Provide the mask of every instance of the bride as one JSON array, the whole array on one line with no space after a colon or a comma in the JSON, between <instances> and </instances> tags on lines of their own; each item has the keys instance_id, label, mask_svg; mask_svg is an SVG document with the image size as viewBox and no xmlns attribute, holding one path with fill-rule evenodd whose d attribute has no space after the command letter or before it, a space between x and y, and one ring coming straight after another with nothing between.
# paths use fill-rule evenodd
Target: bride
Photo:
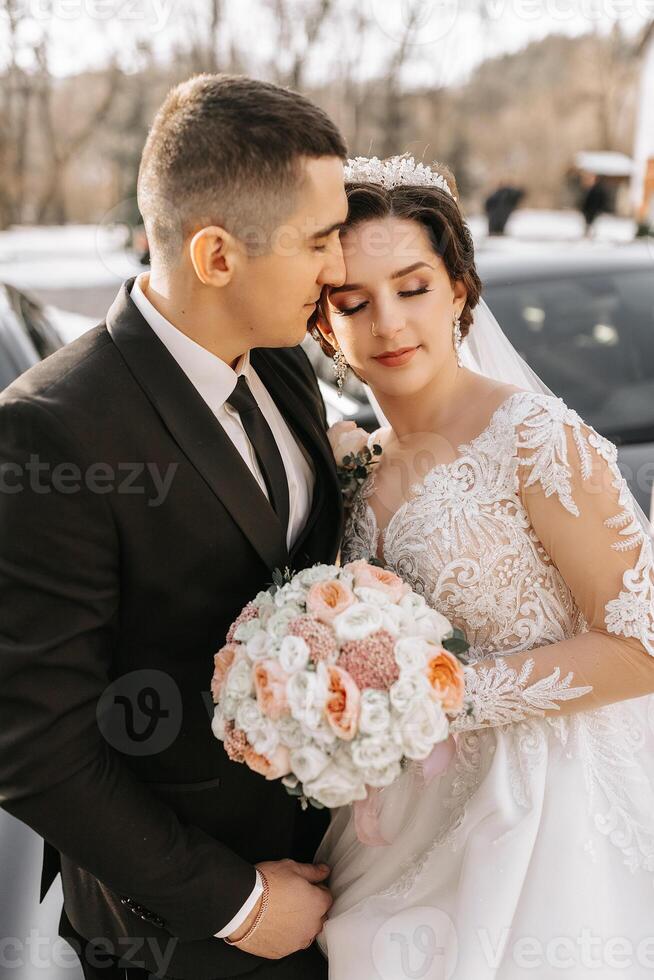
<instances>
[{"instance_id":1,"label":"bride","mask_svg":"<svg viewBox=\"0 0 654 980\"><path fill-rule=\"evenodd\" d=\"M519 978L652 977L654 969L654 696L654 571L649 528L616 468L616 450L541 384L513 349L481 299L471 236L457 202L456 182L447 168L428 169L404 157L383 161L358 158L347 166L349 217L342 235L348 282L328 291L314 335L335 362L341 384L348 368L369 385L388 425L375 435L384 452L350 514L342 561L376 556L464 632L471 646L465 672L470 712L454 723L455 754L446 769L428 783L419 770L405 770L397 783L382 791L379 821L386 847L360 844L350 808L336 810L318 856L333 868L330 885L335 900L324 934L331 980L515 980Z\"/></svg>"}]
</instances>

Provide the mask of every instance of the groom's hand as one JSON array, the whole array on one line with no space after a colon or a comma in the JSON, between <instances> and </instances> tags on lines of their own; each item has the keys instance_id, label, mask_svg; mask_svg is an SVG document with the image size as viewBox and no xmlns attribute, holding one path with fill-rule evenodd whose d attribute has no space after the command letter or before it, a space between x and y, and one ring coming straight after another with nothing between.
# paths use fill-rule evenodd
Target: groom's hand
<instances>
[{"instance_id":1,"label":"groom's hand","mask_svg":"<svg viewBox=\"0 0 654 980\"><path fill-rule=\"evenodd\" d=\"M331 874L327 865L301 864L290 859L277 862L264 862L255 866L266 876L269 887L268 909L251 937L241 944L238 937L246 934L256 918L261 902L261 898L248 918L237 931L228 937L239 948L251 954L270 959L280 959L310 945L322 929L325 918L333 900L328 888L321 883Z\"/></svg>"}]
</instances>

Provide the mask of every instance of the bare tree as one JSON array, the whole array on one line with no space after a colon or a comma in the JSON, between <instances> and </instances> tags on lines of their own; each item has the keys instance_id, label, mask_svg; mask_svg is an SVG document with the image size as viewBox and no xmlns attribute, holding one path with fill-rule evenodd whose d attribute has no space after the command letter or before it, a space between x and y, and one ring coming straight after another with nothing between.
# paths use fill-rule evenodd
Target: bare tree
<instances>
[{"instance_id":1,"label":"bare tree","mask_svg":"<svg viewBox=\"0 0 654 980\"><path fill-rule=\"evenodd\" d=\"M403 141L402 84L402 72L410 56L416 37L416 32L420 25L424 10L423 0L412 0L410 4L405 4L405 21L403 33L392 53L385 71L383 110L383 125L381 143L381 155L386 156L394 154Z\"/></svg>"},{"instance_id":2,"label":"bare tree","mask_svg":"<svg viewBox=\"0 0 654 980\"><path fill-rule=\"evenodd\" d=\"M66 222L66 208L64 190L64 178L67 167L86 145L92 137L106 122L123 77L118 67L114 64L107 73L105 92L84 123L74 133L61 133L55 121L54 92L53 80L49 70L47 44L44 40L38 47L36 53L40 70L39 74L37 96L39 121L45 152L48 157L48 178L36 205L36 219L40 224L49 220L58 223Z\"/></svg>"},{"instance_id":3,"label":"bare tree","mask_svg":"<svg viewBox=\"0 0 654 980\"><path fill-rule=\"evenodd\" d=\"M2 98L0 105L0 163L4 177L0 191L0 226L21 221L24 209L26 176L28 164L28 119L33 91L29 75L19 64L18 56L20 27L26 18L24 7L16 0L4 0L4 13L7 24L8 63L4 83L1 88Z\"/></svg>"},{"instance_id":4,"label":"bare tree","mask_svg":"<svg viewBox=\"0 0 654 980\"><path fill-rule=\"evenodd\" d=\"M632 95L634 70L637 59L636 42L627 39L617 21L608 35L604 37L597 28L585 40L585 49L587 53L584 77L580 85L579 97L594 109L596 124L596 140L598 148L609 150L625 150L629 144L628 135L624 131L625 110Z\"/></svg>"},{"instance_id":5,"label":"bare tree","mask_svg":"<svg viewBox=\"0 0 654 980\"><path fill-rule=\"evenodd\" d=\"M335 0L308 0L300 12L297 5L285 0L267 0L274 14L278 32L276 49L290 52L290 62L287 67L282 67L280 60L276 58L274 68L275 80L296 90L302 89L306 82L307 68L323 29L328 22L335 8Z\"/></svg>"}]
</instances>

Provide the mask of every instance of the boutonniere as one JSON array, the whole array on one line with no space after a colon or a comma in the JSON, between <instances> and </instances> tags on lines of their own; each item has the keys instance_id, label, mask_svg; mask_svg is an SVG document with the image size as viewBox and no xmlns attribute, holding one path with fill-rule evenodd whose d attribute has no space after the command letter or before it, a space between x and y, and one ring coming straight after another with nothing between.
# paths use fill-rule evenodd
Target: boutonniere
<instances>
[{"instance_id":1,"label":"boutonniere","mask_svg":"<svg viewBox=\"0 0 654 980\"><path fill-rule=\"evenodd\" d=\"M368 432L356 426L355 421L341 421L331 427L327 434L334 456L345 507L349 508L367 480L382 454L382 447L378 444L369 445L370 437Z\"/></svg>"}]
</instances>

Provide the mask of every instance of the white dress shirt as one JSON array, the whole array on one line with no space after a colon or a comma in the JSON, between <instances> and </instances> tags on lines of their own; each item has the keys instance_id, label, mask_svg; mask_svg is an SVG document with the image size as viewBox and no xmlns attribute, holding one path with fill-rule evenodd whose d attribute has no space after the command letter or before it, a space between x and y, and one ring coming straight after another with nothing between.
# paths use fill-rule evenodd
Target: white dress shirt
<instances>
[{"instance_id":1,"label":"white dress shirt","mask_svg":"<svg viewBox=\"0 0 654 980\"><path fill-rule=\"evenodd\" d=\"M147 282L148 273L144 273L136 279L131 292L131 298L148 324L163 343L212 411L250 470L264 494L268 497L266 485L253 447L248 438L237 412L226 402L236 387L239 376L245 375L253 395L271 429L282 458L288 482L289 494L289 520L287 532L287 545L290 550L309 517L315 482L314 473L272 398L251 365L249 351L239 359L235 370L218 357L191 339L159 313L146 296L143 287ZM263 891L263 883L258 870L256 884L248 899L231 921L214 935L218 938L225 938L238 929L251 913Z\"/></svg>"}]
</instances>

